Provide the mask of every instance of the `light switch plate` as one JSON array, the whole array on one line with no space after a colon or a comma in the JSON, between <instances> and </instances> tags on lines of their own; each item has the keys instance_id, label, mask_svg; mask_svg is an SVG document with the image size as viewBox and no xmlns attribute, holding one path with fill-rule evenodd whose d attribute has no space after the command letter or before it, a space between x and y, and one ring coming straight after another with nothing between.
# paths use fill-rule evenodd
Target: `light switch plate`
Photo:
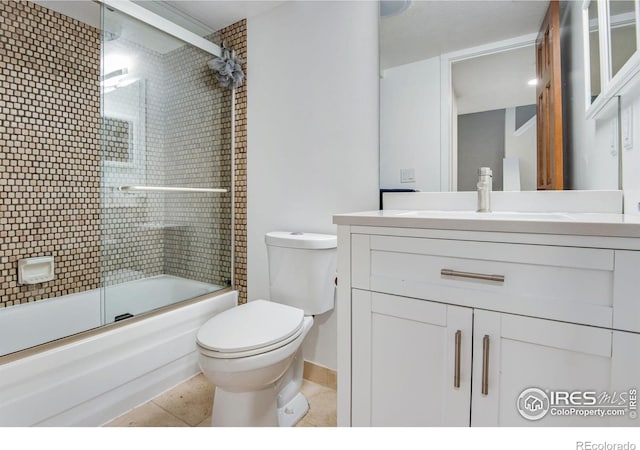
<instances>
[{"instance_id":1,"label":"light switch plate","mask_svg":"<svg viewBox=\"0 0 640 450\"><path fill-rule=\"evenodd\" d=\"M400 172L401 183L414 183L415 181L415 170L413 169L401 169Z\"/></svg>"}]
</instances>

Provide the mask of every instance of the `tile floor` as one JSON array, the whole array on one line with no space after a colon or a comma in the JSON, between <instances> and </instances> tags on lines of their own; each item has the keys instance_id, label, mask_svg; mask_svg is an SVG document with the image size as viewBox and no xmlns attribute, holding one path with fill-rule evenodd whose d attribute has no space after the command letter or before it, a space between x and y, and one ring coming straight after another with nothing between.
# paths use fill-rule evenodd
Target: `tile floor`
<instances>
[{"instance_id":1,"label":"tile floor","mask_svg":"<svg viewBox=\"0 0 640 450\"><path fill-rule=\"evenodd\" d=\"M214 393L214 387L203 375L199 374L144 404L115 419L106 425L110 427L205 427L210 425L212 404ZM310 405L309 413L296 425L300 427L336 427L336 391L304 379L302 389Z\"/></svg>"}]
</instances>

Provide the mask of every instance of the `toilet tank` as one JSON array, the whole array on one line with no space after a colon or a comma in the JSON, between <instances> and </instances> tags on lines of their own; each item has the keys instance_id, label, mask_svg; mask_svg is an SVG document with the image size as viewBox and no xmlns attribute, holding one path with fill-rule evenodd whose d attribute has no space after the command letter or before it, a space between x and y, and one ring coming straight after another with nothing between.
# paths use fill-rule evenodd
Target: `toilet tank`
<instances>
[{"instance_id":1,"label":"toilet tank","mask_svg":"<svg viewBox=\"0 0 640 450\"><path fill-rule=\"evenodd\" d=\"M334 303L337 249L337 239L335 235L294 232L274 231L266 234L265 241L267 246L271 301L285 304L302 309L306 315L314 315L323 313L333 309Z\"/></svg>"}]
</instances>

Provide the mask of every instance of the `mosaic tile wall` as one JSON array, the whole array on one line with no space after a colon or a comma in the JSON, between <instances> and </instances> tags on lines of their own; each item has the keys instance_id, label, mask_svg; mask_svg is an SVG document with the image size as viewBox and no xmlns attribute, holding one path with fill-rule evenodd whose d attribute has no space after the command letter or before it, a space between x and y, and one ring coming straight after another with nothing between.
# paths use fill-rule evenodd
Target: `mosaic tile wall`
<instances>
[{"instance_id":1,"label":"mosaic tile wall","mask_svg":"<svg viewBox=\"0 0 640 450\"><path fill-rule=\"evenodd\" d=\"M172 51L164 56L165 92L165 186L217 188L227 189L229 193L165 194L165 218L169 226L164 229L164 273L222 286L231 286L231 144L231 91L219 86L206 63L213 57L197 48L189 47Z\"/></svg>"},{"instance_id":2,"label":"mosaic tile wall","mask_svg":"<svg viewBox=\"0 0 640 450\"><path fill-rule=\"evenodd\" d=\"M29 2L1 1L0 7L0 307L97 288L99 284L99 148L98 139L100 96L98 81L100 66L100 35L97 29ZM53 281L30 286L19 286L17 280L17 262L20 258L54 255L56 263L56 276Z\"/></svg>"},{"instance_id":3,"label":"mosaic tile wall","mask_svg":"<svg viewBox=\"0 0 640 450\"><path fill-rule=\"evenodd\" d=\"M236 89L235 122L234 138L235 142L234 178L235 198L234 213L235 217L234 230L234 279L235 287L239 292L239 303L245 303L247 299L247 85L246 81L240 88ZM246 20L242 20L219 31L219 39L232 49L246 62L242 67L246 77L247 73L247 26Z\"/></svg>"},{"instance_id":4,"label":"mosaic tile wall","mask_svg":"<svg viewBox=\"0 0 640 450\"><path fill-rule=\"evenodd\" d=\"M102 151L103 159L119 163L127 163L130 158L130 147L134 144L130 141L133 135L133 123L128 121L106 117L100 118L101 136L103 136L102 147Z\"/></svg>"},{"instance_id":5,"label":"mosaic tile wall","mask_svg":"<svg viewBox=\"0 0 640 450\"><path fill-rule=\"evenodd\" d=\"M128 120L132 125L130 160L125 163L112 160L107 151L111 136L105 135L101 136L102 154L102 174L101 243L102 254L101 263L102 284L107 287L106 301L110 301L108 286L162 274L164 270L164 199L162 194L125 193L117 190L118 186L129 185L162 186L164 182L165 98L163 55L122 37L104 43L105 51L128 55L135 55L138 82L104 93L103 104L103 115L110 120Z\"/></svg>"}]
</instances>

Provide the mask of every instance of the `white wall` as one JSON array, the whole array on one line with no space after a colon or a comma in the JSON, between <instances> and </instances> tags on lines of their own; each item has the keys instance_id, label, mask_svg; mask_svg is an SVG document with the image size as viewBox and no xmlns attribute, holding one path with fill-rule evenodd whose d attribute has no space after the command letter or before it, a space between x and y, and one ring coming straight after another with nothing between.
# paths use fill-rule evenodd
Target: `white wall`
<instances>
[{"instance_id":1,"label":"white wall","mask_svg":"<svg viewBox=\"0 0 640 450\"><path fill-rule=\"evenodd\" d=\"M517 158L519 162L520 174L520 184L521 190L537 190L537 185L536 175L537 167L537 133L536 120L535 116L518 130L516 130L516 108L506 108L505 115L505 158Z\"/></svg>"},{"instance_id":2,"label":"white wall","mask_svg":"<svg viewBox=\"0 0 640 450\"><path fill-rule=\"evenodd\" d=\"M564 35L560 38L563 44L562 53L563 76L567 78L563 82L563 96L569 101L565 104L563 121L569 132L564 134L564 150L569 156L568 166L569 189L618 189L618 170L616 128L615 118L597 121L585 118L585 101L586 93L584 71L584 47L582 33L582 2L567 2L567 8L562 17L562 28Z\"/></svg>"},{"instance_id":3,"label":"white wall","mask_svg":"<svg viewBox=\"0 0 640 450\"><path fill-rule=\"evenodd\" d=\"M618 148L617 136L618 126L616 116L596 121L585 121L584 116L584 86L583 63L581 56L567 62L570 68L568 84L570 88L573 109L571 119L583 124L586 130L575 129L572 136L574 153L577 157L574 161L573 172L578 181L571 188L578 189L588 189L601 188L616 189L618 185L618 157L621 158L622 186L624 193L624 214L639 214L640 194L640 87L632 90L620 97L621 109L622 148ZM580 9L580 2L568 2L568 9L563 17L563 25L568 25L567 30L570 34L570 38L564 40L573 46L563 53L570 55L569 51L582 56L583 48ZM625 145L626 128L632 128L630 145ZM626 112L631 110L631 116L627 119Z\"/></svg>"},{"instance_id":4,"label":"white wall","mask_svg":"<svg viewBox=\"0 0 640 450\"><path fill-rule=\"evenodd\" d=\"M458 119L457 121L458 113L458 101L456 96L452 89L451 100L451 136L450 175L450 180L449 180L452 191L457 191L458 183Z\"/></svg>"},{"instance_id":5,"label":"white wall","mask_svg":"<svg viewBox=\"0 0 640 450\"><path fill-rule=\"evenodd\" d=\"M440 117L441 113L440 98L440 56L429 59L385 70L380 82L380 179L382 188L409 188L424 191L440 191ZM400 169L415 169L415 183L401 183Z\"/></svg>"},{"instance_id":6,"label":"white wall","mask_svg":"<svg viewBox=\"0 0 640 450\"><path fill-rule=\"evenodd\" d=\"M288 2L248 21L248 265L248 299L269 298L268 270L264 233L275 230L299 230L324 233L336 233L331 215L350 211L378 209L378 8L376 2ZM332 312L316 317L316 325L304 343L305 359L336 370L336 313Z\"/></svg>"},{"instance_id":7,"label":"white wall","mask_svg":"<svg viewBox=\"0 0 640 450\"><path fill-rule=\"evenodd\" d=\"M622 97L621 102L622 111L621 118L623 145L621 150L622 162L622 184L624 192L624 210L625 214L632 214L636 215L640 214L640 96L634 97ZM625 146L626 127L631 127L630 141L632 146ZM626 114L630 112L631 116L627 119Z\"/></svg>"}]
</instances>

